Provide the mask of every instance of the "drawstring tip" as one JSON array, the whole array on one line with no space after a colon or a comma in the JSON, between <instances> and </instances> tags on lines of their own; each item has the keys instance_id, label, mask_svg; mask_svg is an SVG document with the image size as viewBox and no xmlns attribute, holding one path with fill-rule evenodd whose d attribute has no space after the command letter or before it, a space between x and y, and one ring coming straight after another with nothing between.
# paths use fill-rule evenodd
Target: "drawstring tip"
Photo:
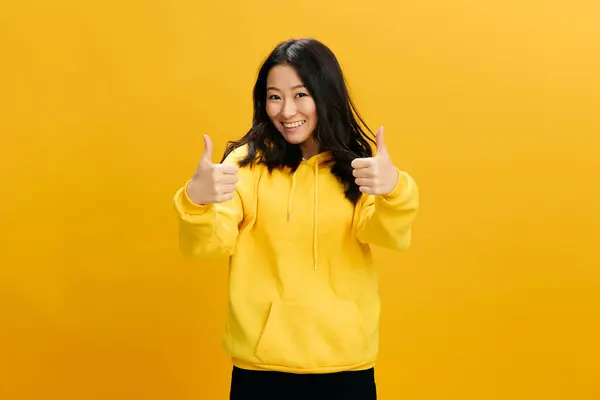
<instances>
[{"instance_id":1,"label":"drawstring tip","mask_svg":"<svg viewBox=\"0 0 600 400\"><path fill-rule=\"evenodd\" d=\"M290 213L288 210L287 215L287 220L289 223L290 219Z\"/></svg>"},{"instance_id":2,"label":"drawstring tip","mask_svg":"<svg viewBox=\"0 0 600 400\"><path fill-rule=\"evenodd\" d=\"M315 262L314 267L314 271L318 270L317 269L317 265Z\"/></svg>"}]
</instances>

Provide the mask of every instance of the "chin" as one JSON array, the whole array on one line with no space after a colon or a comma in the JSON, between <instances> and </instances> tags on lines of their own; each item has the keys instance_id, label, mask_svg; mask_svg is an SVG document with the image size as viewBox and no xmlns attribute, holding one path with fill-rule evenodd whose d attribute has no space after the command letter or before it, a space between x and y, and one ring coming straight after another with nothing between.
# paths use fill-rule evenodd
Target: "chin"
<instances>
[{"instance_id":1,"label":"chin","mask_svg":"<svg viewBox=\"0 0 600 400\"><path fill-rule=\"evenodd\" d=\"M286 137L284 135L284 138L288 143L296 145L302 144L308 140L308 138L304 138Z\"/></svg>"}]
</instances>

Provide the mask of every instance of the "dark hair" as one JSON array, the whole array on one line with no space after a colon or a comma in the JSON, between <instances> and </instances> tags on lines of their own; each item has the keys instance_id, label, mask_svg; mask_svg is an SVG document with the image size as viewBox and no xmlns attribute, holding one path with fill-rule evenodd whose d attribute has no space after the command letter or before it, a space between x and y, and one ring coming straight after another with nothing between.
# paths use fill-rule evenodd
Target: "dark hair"
<instances>
[{"instance_id":1,"label":"dark hair","mask_svg":"<svg viewBox=\"0 0 600 400\"><path fill-rule=\"evenodd\" d=\"M267 89L267 79L269 72L274 66L285 64L292 66L297 72L316 103L317 121L313 136L319 144L320 152L329 151L333 154L331 171L345 187L345 197L356 205L361 193L354 180L351 162L356 158L371 157L373 152L369 142L374 143L372 132L358 113L350 97L341 67L332 51L322 43L314 39L307 38L289 40L278 44L265 60L260 68L253 92L254 113L252 126L246 135L237 141L229 142L222 161L235 149L248 144L248 155L238 163L242 167L258 162L267 165L269 172L276 168L288 167L295 171L303 159L299 146L287 142L273 125L266 111ZM359 122L371 135L366 134Z\"/></svg>"}]
</instances>

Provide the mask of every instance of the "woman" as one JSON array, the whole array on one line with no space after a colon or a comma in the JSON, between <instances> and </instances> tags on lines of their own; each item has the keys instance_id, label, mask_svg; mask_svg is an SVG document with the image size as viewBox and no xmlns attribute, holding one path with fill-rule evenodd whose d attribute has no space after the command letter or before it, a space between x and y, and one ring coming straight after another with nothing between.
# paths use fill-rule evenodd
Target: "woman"
<instances>
[{"instance_id":1,"label":"woman","mask_svg":"<svg viewBox=\"0 0 600 400\"><path fill-rule=\"evenodd\" d=\"M254 115L252 127L240 140L229 144L220 165L212 162L212 141L205 135L205 149L195 174L175 195L174 201L180 222L180 246L185 255L196 258L230 255L229 307L223 344L234 362L230 399L376 399L374 365L378 351L379 302L376 271L372 263L370 246L375 245L401 250L408 248L411 237L411 225L418 208L417 188L412 178L393 164L385 147L382 127L377 131L375 154L371 147L373 140L361 126L365 126L349 97L342 71L335 56L324 44L312 39L285 41L276 47L262 65L254 89Z\"/></svg>"}]
</instances>

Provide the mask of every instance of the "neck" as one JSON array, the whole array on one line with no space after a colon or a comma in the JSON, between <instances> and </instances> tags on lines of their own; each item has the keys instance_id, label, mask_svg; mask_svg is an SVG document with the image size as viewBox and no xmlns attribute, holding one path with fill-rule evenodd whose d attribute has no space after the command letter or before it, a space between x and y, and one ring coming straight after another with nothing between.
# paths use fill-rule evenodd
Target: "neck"
<instances>
[{"instance_id":1,"label":"neck","mask_svg":"<svg viewBox=\"0 0 600 400\"><path fill-rule=\"evenodd\" d=\"M302 154L303 159L307 160L316 155L320 153L320 147L318 142L311 138L300 145L300 147Z\"/></svg>"}]
</instances>

